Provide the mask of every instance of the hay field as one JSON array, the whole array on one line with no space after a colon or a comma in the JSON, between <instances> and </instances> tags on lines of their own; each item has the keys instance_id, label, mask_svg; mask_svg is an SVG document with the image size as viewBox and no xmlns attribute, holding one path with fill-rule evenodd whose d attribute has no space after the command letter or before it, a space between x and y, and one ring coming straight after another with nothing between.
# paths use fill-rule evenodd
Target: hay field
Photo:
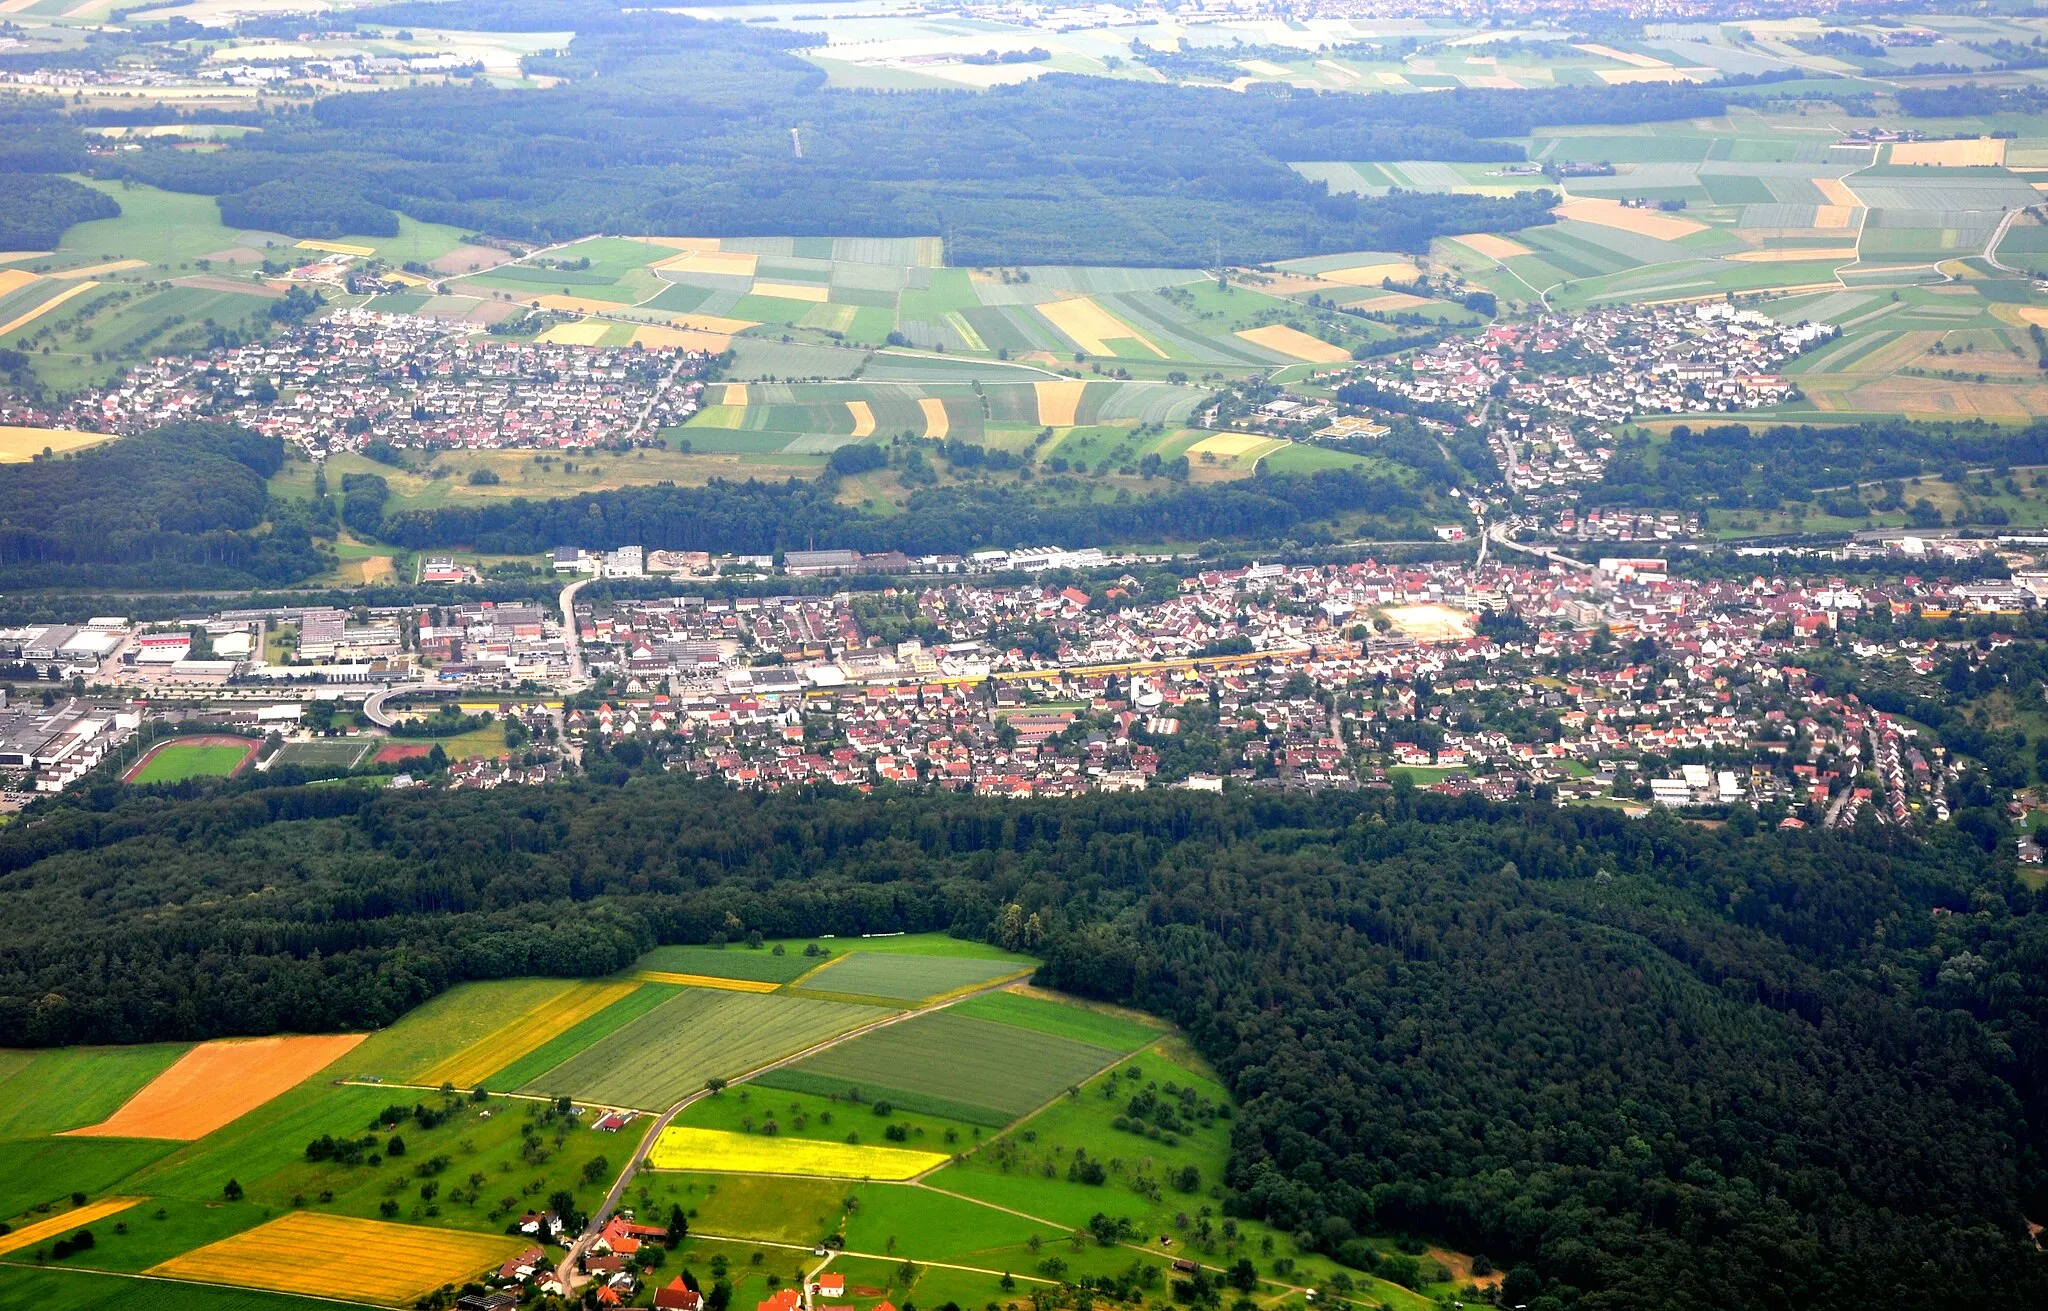
<instances>
[{"instance_id":1,"label":"hay field","mask_svg":"<svg viewBox=\"0 0 2048 1311\"><path fill-rule=\"evenodd\" d=\"M1530 248L1508 238L1492 234L1468 234L1450 239L1484 257L1499 260L1533 253Z\"/></svg>"},{"instance_id":2,"label":"hay field","mask_svg":"<svg viewBox=\"0 0 2048 1311\"><path fill-rule=\"evenodd\" d=\"M336 254L343 254L365 258L374 257L378 253L375 248L358 245L308 239L296 243L297 249Z\"/></svg>"},{"instance_id":3,"label":"hay field","mask_svg":"<svg viewBox=\"0 0 2048 1311\"><path fill-rule=\"evenodd\" d=\"M961 989L982 985L1001 977L1027 972L1031 967L1004 960L866 953L857 951L834 960L800 980L804 989L917 1002Z\"/></svg>"},{"instance_id":4,"label":"hay field","mask_svg":"<svg viewBox=\"0 0 2048 1311\"><path fill-rule=\"evenodd\" d=\"M829 288L823 285L764 281L758 279L752 285L751 294L759 296L816 303L826 303L829 299Z\"/></svg>"},{"instance_id":5,"label":"hay field","mask_svg":"<svg viewBox=\"0 0 2048 1311\"><path fill-rule=\"evenodd\" d=\"M638 981L684 986L697 987L749 993L771 993L779 990L780 984L762 980L738 979L716 976L657 970L637 971L634 977Z\"/></svg>"},{"instance_id":6,"label":"hay field","mask_svg":"<svg viewBox=\"0 0 2048 1311\"><path fill-rule=\"evenodd\" d=\"M1814 229L1821 230L1845 229L1852 226L1855 207L1837 204L1826 204L1815 207Z\"/></svg>"},{"instance_id":7,"label":"hay field","mask_svg":"<svg viewBox=\"0 0 2048 1311\"><path fill-rule=\"evenodd\" d=\"M926 425L925 435L929 440L944 440L950 432L950 420L942 401L934 398L920 398L919 403Z\"/></svg>"},{"instance_id":8,"label":"hay field","mask_svg":"<svg viewBox=\"0 0 2048 1311\"><path fill-rule=\"evenodd\" d=\"M1816 188L1822 192L1830 206L1853 208L1862 207L1862 201L1843 179L1816 177L1811 180Z\"/></svg>"},{"instance_id":9,"label":"hay field","mask_svg":"<svg viewBox=\"0 0 2048 1311\"><path fill-rule=\"evenodd\" d=\"M1305 362L1316 363L1332 363L1350 360L1350 351L1283 324L1276 324L1260 328L1240 330L1233 334L1243 340Z\"/></svg>"},{"instance_id":10,"label":"hay field","mask_svg":"<svg viewBox=\"0 0 2048 1311\"><path fill-rule=\"evenodd\" d=\"M81 431L8 426L0 426L0 464L28 462L46 449L60 454L115 440L116 435Z\"/></svg>"},{"instance_id":11,"label":"hay field","mask_svg":"<svg viewBox=\"0 0 2048 1311\"><path fill-rule=\"evenodd\" d=\"M1090 355L1114 356L1117 352L1106 343L1112 340L1133 340L1159 358L1167 358L1166 353L1132 327L1110 314L1089 297L1082 296L1036 306L1038 312L1060 332L1074 341L1081 350Z\"/></svg>"},{"instance_id":12,"label":"hay field","mask_svg":"<svg viewBox=\"0 0 2048 1311\"><path fill-rule=\"evenodd\" d=\"M797 979L821 963L819 958L791 950L780 956L766 950L674 945L658 947L640 958L638 965L641 970L663 971L710 976L723 980L737 979L779 984Z\"/></svg>"},{"instance_id":13,"label":"hay field","mask_svg":"<svg viewBox=\"0 0 2048 1311\"><path fill-rule=\"evenodd\" d=\"M1599 198L1574 199L1556 207L1551 211L1560 218L1570 219L1664 240L1674 240L1707 230L1706 225L1687 219L1678 218L1660 211L1623 206L1619 201Z\"/></svg>"},{"instance_id":14,"label":"hay field","mask_svg":"<svg viewBox=\"0 0 2048 1311\"><path fill-rule=\"evenodd\" d=\"M654 1169L693 1170L906 1181L944 1164L950 1159L946 1154L864 1144L851 1144L789 1138L671 1125L664 1130L650 1152L649 1161Z\"/></svg>"},{"instance_id":15,"label":"hay field","mask_svg":"<svg viewBox=\"0 0 2048 1311\"><path fill-rule=\"evenodd\" d=\"M853 421L852 437L857 440L866 438L874 433L876 426L874 415L871 407L866 401L846 401L845 405Z\"/></svg>"},{"instance_id":16,"label":"hay field","mask_svg":"<svg viewBox=\"0 0 2048 1311\"><path fill-rule=\"evenodd\" d=\"M567 1030L636 990L638 982L578 982L569 985L460 1051L426 1069L419 1081L434 1084L451 1083L460 1088L473 1088L490 1075L539 1048L558 1033Z\"/></svg>"},{"instance_id":17,"label":"hay field","mask_svg":"<svg viewBox=\"0 0 2048 1311\"><path fill-rule=\"evenodd\" d=\"M1472 637L1471 614L1439 604L1418 604L1390 607L1383 612L1401 635L1423 642L1457 641Z\"/></svg>"},{"instance_id":18,"label":"hay field","mask_svg":"<svg viewBox=\"0 0 2048 1311\"><path fill-rule=\"evenodd\" d=\"M39 275L29 271L18 269L0 269L0 297L36 282Z\"/></svg>"},{"instance_id":19,"label":"hay field","mask_svg":"<svg viewBox=\"0 0 2048 1311\"><path fill-rule=\"evenodd\" d=\"M71 1232L104 1218L126 1210L148 1199L140 1197L110 1197L20 1227L0 1236L0 1255L33 1246L47 1239Z\"/></svg>"},{"instance_id":20,"label":"hay field","mask_svg":"<svg viewBox=\"0 0 2048 1311\"><path fill-rule=\"evenodd\" d=\"M656 326L645 326L634 329L630 343L653 349L674 348L705 351L716 354L728 348L730 344L730 335L691 328L672 328Z\"/></svg>"},{"instance_id":21,"label":"hay field","mask_svg":"<svg viewBox=\"0 0 2048 1311\"><path fill-rule=\"evenodd\" d=\"M1377 287L1390 278L1399 281L1412 281L1417 275L1417 269L1411 264L1404 262L1383 262L1374 264L1326 271L1318 275L1324 280L1348 285Z\"/></svg>"},{"instance_id":22,"label":"hay field","mask_svg":"<svg viewBox=\"0 0 2048 1311\"><path fill-rule=\"evenodd\" d=\"M5 324L0 324L0 337L10 334L58 308L65 303L99 286L96 281L86 280L67 288L59 294L20 314Z\"/></svg>"},{"instance_id":23,"label":"hay field","mask_svg":"<svg viewBox=\"0 0 2048 1311\"><path fill-rule=\"evenodd\" d=\"M287 1214L267 1223L162 1262L145 1272L151 1275L401 1306L447 1284L459 1284L525 1249L527 1240L301 1211Z\"/></svg>"},{"instance_id":24,"label":"hay field","mask_svg":"<svg viewBox=\"0 0 2048 1311\"><path fill-rule=\"evenodd\" d=\"M612 325L600 320L582 320L575 322L554 325L539 334L537 341L549 344L562 344L578 346L594 346L599 344Z\"/></svg>"},{"instance_id":25,"label":"hay field","mask_svg":"<svg viewBox=\"0 0 2048 1311\"><path fill-rule=\"evenodd\" d=\"M721 404L742 409L748 405L748 385L743 383L725 383Z\"/></svg>"},{"instance_id":26,"label":"hay field","mask_svg":"<svg viewBox=\"0 0 2048 1311\"><path fill-rule=\"evenodd\" d=\"M1033 383L1038 409L1038 421L1043 425L1057 428L1075 426L1076 413L1086 386L1086 382L1078 381L1041 381Z\"/></svg>"},{"instance_id":27,"label":"hay field","mask_svg":"<svg viewBox=\"0 0 2048 1311\"><path fill-rule=\"evenodd\" d=\"M360 1033L211 1041L199 1044L137 1093L113 1115L99 1124L69 1131L67 1136L196 1140L228 1124L316 1074L353 1049L366 1036Z\"/></svg>"},{"instance_id":28,"label":"hay field","mask_svg":"<svg viewBox=\"0 0 2048 1311\"><path fill-rule=\"evenodd\" d=\"M1212 455L1219 459L1235 459L1270 446L1287 444L1276 439L1263 435L1239 433L1216 433L1190 446L1186 453L1193 457Z\"/></svg>"},{"instance_id":29,"label":"hay field","mask_svg":"<svg viewBox=\"0 0 2048 1311\"><path fill-rule=\"evenodd\" d=\"M759 257L751 253L708 250L696 250L656 262L651 267L657 272L691 273L736 276L752 279L755 275Z\"/></svg>"},{"instance_id":30,"label":"hay field","mask_svg":"<svg viewBox=\"0 0 2048 1311\"><path fill-rule=\"evenodd\" d=\"M1941 167L2004 166L2007 143L2006 139L1982 138L1952 139L1894 143L1892 147L1889 162L1897 165L1928 165Z\"/></svg>"}]
</instances>

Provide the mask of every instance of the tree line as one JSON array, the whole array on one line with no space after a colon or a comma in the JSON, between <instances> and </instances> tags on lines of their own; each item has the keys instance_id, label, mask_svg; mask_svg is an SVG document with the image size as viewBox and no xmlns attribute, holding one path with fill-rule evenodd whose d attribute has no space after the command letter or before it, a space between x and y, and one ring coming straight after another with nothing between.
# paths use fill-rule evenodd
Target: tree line
<instances>
[{"instance_id":1,"label":"tree line","mask_svg":"<svg viewBox=\"0 0 2048 1311\"><path fill-rule=\"evenodd\" d=\"M140 1040L377 1026L465 978L609 973L656 943L925 929L999 941L1028 919L1041 926L1042 983L1155 1011L1180 1023L1239 1100L1224 1210L1264 1218L1344 1262L1367 1263L1361 1236L1407 1233L1490 1257L1531 1311L1715 1306L1860 1311L1877 1301L1937 1307L2040 1306L2048 1273L2024 1226L2047 1199L2039 1144L2048 1102L2048 901L2016 881L2011 859L1956 832L1776 832L1749 821L1710 831L1673 820L1418 794L1149 794L1013 803L953 794L815 791L762 795L621 767L617 781L427 795L213 783L184 801L95 786L0 834L0 1044Z\"/></svg>"}]
</instances>

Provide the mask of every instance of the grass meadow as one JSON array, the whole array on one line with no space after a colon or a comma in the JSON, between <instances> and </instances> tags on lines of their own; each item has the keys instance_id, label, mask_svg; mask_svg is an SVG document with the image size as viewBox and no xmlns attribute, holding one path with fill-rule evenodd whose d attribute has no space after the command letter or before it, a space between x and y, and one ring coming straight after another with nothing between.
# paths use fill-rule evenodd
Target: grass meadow
<instances>
[{"instance_id":1,"label":"grass meadow","mask_svg":"<svg viewBox=\"0 0 2048 1311\"><path fill-rule=\"evenodd\" d=\"M840 957L804 978L802 986L806 991L876 997L914 1003L963 988L970 988L1032 967L1030 963L960 957L928 957L858 951Z\"/></svg>"},{"instance_id":2,"label":"grass meadow","mask_svg":"<svg viewBox=\"0 0 2048 1311\"><path fill-rule=\"evenodd\" d=\"M121 1047L77 1047L34 1051L0 1050L0 1140L34 1137L95 1124L107 1118L128 1099L190 1049L191 1044L161 1043Z\"/></svg>"}]
</instances>

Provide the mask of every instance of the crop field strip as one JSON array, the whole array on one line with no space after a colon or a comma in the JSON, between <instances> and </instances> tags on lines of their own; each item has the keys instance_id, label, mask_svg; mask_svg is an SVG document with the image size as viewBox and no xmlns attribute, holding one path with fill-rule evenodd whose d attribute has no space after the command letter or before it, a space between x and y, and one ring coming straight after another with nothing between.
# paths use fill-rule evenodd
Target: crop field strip
<instances>
[{"instance_id":1,"label":"crop field strip","mask_svg":"<svg viewBox=\"0 0 2048 1311\"><path fill-rule=\"evenodd\" d=\"M147 1200L142 1196L104 1198L48 1218L20 1226L0 1236L0 1256L31 1247L47 1239L64 1235L131 1208Z\"/></svg>"},{"instance_id":2,"label":"crop field strip","mask_svg":"<svg viewBox=\"0 0 2048 1311\"><path fill-rule=\"evenodd\" d=\"M1091 1043L944 1011L912 1018L863 1035L762 1077L767 1086L790 1086L793 1091L842 1093L857 1088L872 1098L900 1093L933 1099L978 1124L1000 1116L1002 1124L1034 1108L1116 1060L1120 1053ZM792 1074L805 1086L785 1085Z\"/></svg>"},{"instance_id":3,"label":"crop field strip","mask_svg":"<svg viewBox=\"0 0 2048 1311\"><path fill-rule=\"evenodd\" d=\"M1118 1052L1136 1051L1159 1039L1164 1027L1014 990L1003 990L964 1000L949 1008L950 1013L1010 1025L1073 1040Z\"/></svg>"},{"instance_id":4,"label":"crop field strip","mask_svg":"<svg viewBox=\"0 0 2048 1311\"><path fill-rule=\"evenodd\" d=\"M676 986L660 983L645 983L597 1013L561 1031L515 1061L504 1064L482 1082L491 1091L511 1091L536 1080L580 1052L670 1000L679 992Z\"/></svg>"},{"instance_id":5,"label":"crop field strip","mask_svg":"<svg viewBox=\"0 0 2048 1311\"><path fill-rule=\"evenodd\" d=\"M363 1034L213 1040L192 1048L102 1122L67 1131L69 1135L197 1140L260 1106L342 1058L365 1038Z\"/></svg>"},{"instance_id":6,"label":"crop field strip","mask_svg":"<svg viewBox=\"0 0 2048 1311\"><path fill-rule=\"evenodd\" d=\"M648 1155L654 1169L697 1170L881 1180L906 1180L946 1164L947 1154L876 1145L856 1144L715 1130L672 1124L665 1128Z\"/></svg>"},{"instance_id":7,"label":"crop field strip","mask_svg":"<svg viewBox=\"0 0 2048 1311\"><path fill-rule=\"evenodd\" d=\"M9 1292L18 1305L35 1307L40 1311L333 1311L333 1303L266 1291L180 1283L123 1273L92 1271L80 1268L55 1267L34 1269L18 1268L8 1272Z\"/></svg>"},{"instance_id":8,"label":"crop field strip","mask_svg":"<svg viewBox=\"0 0 2048 1311\"><path fill-rule=\"evenodd\" d=\"M665 1108L712 1076L731 1078L887 1014L880 1009L820 999L687 988L658 1007L608 1035L522 1087L519 1091L552 1095L569 1094L585 1100L652 1110Z\"/></svg>"},{"instance_id":9,"label":"crop field strip","mask_svg":"<svg viewBox=\"0 0 2048 1311\"><path fill-rule=\"evenodd\" d=\"M801 980L806 991L822 991L884 998L905 1002L915 1002L988 983L1001 977L1030 971L1031 965L999 960L879 954L858 951L842 956Z\"/></svg>"},{"instance_id":10,"label":"crop field strip","mask_svg":"<svg viewBox=\"0 0 2048 1311\"><path fill-rule=\"evenodd\" d=\"M446 1283L458 1284L526 1248L526 1240L297 1211L153 1266L147 1273L199 1281L355 1300L372 1300L388 1306L405 1305Z\"/></svg>"},{"instance_id":11,"label":"crop field strip","mask_svg":"<svg viewBox=\"0 0 2048 1311\"><path fill-rule=\"evenodd\" d=\"M633 982L582 982L566 984L561 990L458 1053L424 1071L419 1081L432 1084L450 1083L459 1088L474 1088L496 1071L528 1055L560 1033L579 1025L633 992L639 984Z\"/></svg>"},{"instance_id":12,"label":"crop field strip","mask_svg":"<svg viewBox=\"0 0 2048 1311\"><path fill-rule=\"evenodd\" d=\"M85 1126L104 1119L191 1049L190 1044L164 1043L124 1047L73 1047L30 1051L0 1050L0 1140L38 1136Z\"/></svg>"}]
</instances>

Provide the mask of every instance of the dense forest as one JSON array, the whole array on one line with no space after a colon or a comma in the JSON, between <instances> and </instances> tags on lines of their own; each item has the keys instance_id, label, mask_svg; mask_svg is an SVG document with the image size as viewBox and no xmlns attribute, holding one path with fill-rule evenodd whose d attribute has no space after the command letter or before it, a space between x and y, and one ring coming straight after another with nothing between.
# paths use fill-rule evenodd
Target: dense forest
<instances>
[{"instance_id":1,"label":"dense forest","mask_svg":"<svg viewBox=\"0 0 2048 1311\"><path fill-rule=\"evenodd\" d=\"M1621 441L1601 480L1581 494L1587 504L1777 508L1785 501L1812 501L1814 490L1959 471L1980 465L2048 463L2048 423L2038 422L2016 432L1980 421L1930 424L1891 420L1837 426L1777 425L1759 429L1740 423L1704 426L1676 425L1664 443L1640 437Z\"/></svg>"},{"instance_id":2,"label":"dense forest","mask_svg":"<svg viewBox=\"0 0 2048 1311\"><path fill-rule=\"evenodd\" d=\"M424 795L232 784L136 792L107 784L0 834L0 1044L133 1040L379 1025L458 980L529 973L603 974L657 942L716 942L729 936L938 929L1001 939L1011 902L1046 924L1044 983L1152 1009L1182 1023L1240 1098L1226 1210L1269 1218L1343 1260L1370 1264L1355 1236L1392 1230L1448 1242L1518 1270L1513 1292L1533 1309L2023 1307L2048 1301L2048 1265L2027 1240L2024 1219L2048 1204L2038 1138L2048 1107L2048 902L2014 880L2010 859L1958 834L1773 832L1739 816L1724 828L1414 793L1230 796L1161 793L1025 803L932 794L742 793L656 774L554 787Z\"/></svg>"},{"instance_id":3,"label":"dense forest","mask_svg":"<svg viewBox=\"0 0 2048 1311\"><path fill-rule=\"evenodd\" d=\"M1650 85L1368 97L1261 88L1256 94L1061 75L990 91L872 93L826 90L823 71L790 53L815 36L614 6L601 0L459 0L358 12L357 21L578 33L566 53L531 56L529 70L569 80L546 92L439 86L327 98L215 153L149 149L106 166L163 188L220 196L224 210L303 236L336 222L336 208L382 225L392 212L511 236L552 239L595 231L826 235L943 235L954 263L1062 262L1197 265L1356 249L1420 249L1443 233L1511 229L1548 221L1548 200L1400 194L1376 199L1330 192L1291 170L1288 161L1398 159L1516 160L1523 150L1505 138L1541 122L1630 123L1723 113L1728 96L1713 88ZM279 187L314 176L319 187Z\"/></svg>"},{"instance_id":4,"label":"dense forest","mask_svg":"<svg viewBox=\"0 0 2048 1311\"><path fill-rule=\"evenodd\" d=\"M595 548L637 543L651 548L766 553L815 542L865 551L955 552L1049 540L1075 545L1215 539L1327 541L1334 516L1358 512L1407 518L1423 505L1418 494L1391 479L1348 468L1305 475L1264 475L1232 483L1184 487L1119 503L1063 501L1017 488L950 487L921 490L910 497L904 514L877 515L837 503L830 481L714 482L702 487L648 486L542 501L512 499L398 512L376 521L383 499L370 477L349 491L345 519L355 531L413 549L462 545L493 553L530 554L570 542Z\"/></svg>"},{"instance_id":5,"label":"dense forest","mask_svg":"<svg viewBox=\"0 0 2048 1311\"><path fill-rule=\"evenodd\" d=\"M169 425L145 436L128 437L64 456L0 466L0 588L59 587L250 587L293 583L327 568L304 523L267 521L266 481L285 459L281 441L235 426L192 423Z\"/></svg>"},{"instance_id":6,"label":"dense forest","mask_svg":"<svg viewBox=\"0 0 2048 1311\"><path fill-rule=\"evenodd\" d=\"M119 205L107 195L56 174L80 169L86 161L84 137L76 128L57 119L46 107L31 105L0 105L0 250L53 250L72 224L119 216Z\"/></svg>"}]
</instances>

